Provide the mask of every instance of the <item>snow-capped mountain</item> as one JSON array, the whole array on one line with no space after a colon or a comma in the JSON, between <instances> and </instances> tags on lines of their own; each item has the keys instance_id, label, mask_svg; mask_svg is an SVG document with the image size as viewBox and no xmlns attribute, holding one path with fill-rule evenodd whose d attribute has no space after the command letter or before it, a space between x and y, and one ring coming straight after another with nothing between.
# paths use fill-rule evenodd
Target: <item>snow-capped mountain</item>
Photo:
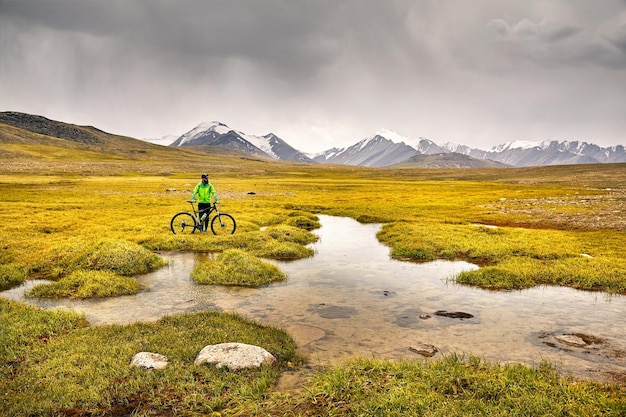
<instances>
[{"instance_id":1,"label":"snow-capped mountain","mask_svg":"<svg viewBox=\"0 0 626 417\"><path fill-rule=\"evenodd\" d=\"M371 136L364 139L349 147L339 149L333 148L312 158L317 162L324 163L376 167L393 165L404 161L416 155L442 153L447 152L447 150L424 138L415 138L405 137L387 129L383 129Z\"/></svg>"},{"instance_id":2,"label":"snow-capped mountain","mask_svg":"<svg viewBox=\"0 0 626 417\"><path fill-rule=\"evenodd\" d=\"M475 158L492 160L515 166L529 166L554 165L626 162L626 152L623 145L604 148L586 142L572 141L574 142L553 140L540 142L522 141L507 142L492 148L488 151L470 148L462 145L447 144L443 145L448 150L464 154Z\"/></svg>"},{"instance_id":3,"label":"snow-capped mountain","mask_svg":"<svg viewBox=\"0 0 626 417\"><path fill-rule=\"evenodd\" d=\"M410 160L414 163L425 164L431 163L434 159L414 158L420 155L454 154L467 156L479 160L495 161L510 166L529 166L626 162L626 152L623 145L604 148L597 145L578 141L560 141L551 140L538 142L528 141L517 141L507 142L487 150L478 149L448 142L441 146L428 139L421 137L407 137L387 129L383 129L351 146L342 148L332 148L315 155L308 155L290 146L286 141L271 133L264 136L249 135L233 129L220 122L200 124L188 132L172 140L171 136L162 141L170 142L169 146L188 146L201 145L220 146L250 154L286 161L376 167L396 165ZM457 158L452 162L447 158L445 163L472 166L480 165L462 158ZM436 163L443 163L440 157ZM152 143L160 143L154 139Z\"/></svg>"},{"instance_id":4,"label":"snow-capped mountain","mask_svg":"<svg viewBox=\"0 0 626 417\"><path fill-rule=\"evenodd\" d=\"M281 160L296 162L313 162L308 156L292 147L283 140L272 133L262 136L249 135L239 131L234 130L222 123L218 122L202 123L173 141L170 146L194 146L203 145L218 146L240 151L249 154L263 156Z\"/></svg>"}]
</instances>

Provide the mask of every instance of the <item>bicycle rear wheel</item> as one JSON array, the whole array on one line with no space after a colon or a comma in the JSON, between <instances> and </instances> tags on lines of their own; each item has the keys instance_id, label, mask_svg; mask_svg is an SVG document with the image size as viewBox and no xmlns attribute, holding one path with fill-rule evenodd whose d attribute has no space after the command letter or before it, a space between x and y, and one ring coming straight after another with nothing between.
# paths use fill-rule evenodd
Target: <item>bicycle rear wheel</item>
<instances>
[{"instance_id":1,"label":"bicycle rear wheel","mask_svg":"<svg viewBox=\"0 0 626 417\"><path fill-rule=\"evenodd\" d=\"M233 234L236 228L236 224L235 220L230 214L221 213L212 218L211 225L211 229L214 235L224 235Z\"/></svg>"},{"instance_id":2,"label":"bicycle rear wheel","mask_svg":"<svg viewBox=\"0 0 626 417\"><path fill-rule=\"evenodd\" d=\"M170 227L173 234L191 234L195 232L198 226L195 217L191 214L187 212L181 212L174 215L170 223Z\"/></svg>"}]
</instances>

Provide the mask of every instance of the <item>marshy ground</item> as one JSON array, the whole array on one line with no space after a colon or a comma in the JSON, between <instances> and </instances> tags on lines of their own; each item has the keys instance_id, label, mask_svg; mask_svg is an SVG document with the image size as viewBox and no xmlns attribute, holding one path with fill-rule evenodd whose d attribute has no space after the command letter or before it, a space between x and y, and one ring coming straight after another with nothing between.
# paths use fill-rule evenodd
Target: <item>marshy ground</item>
<instances>
[{"instance_id":1,"label":"marshy ground","mask_svg":"<svg viewBox=\"0 0 626 417\"><path fill-rule=\"evenodd\" d=\"M311 242L309 231L298 226L310 224L311 215L325 214L385 225L378 236L396 258L418 261L443 258L480 262L480 271L463 277L468 288L529 288L546 285L587 289L599 297L626 295L626 237L624 233L625 164L612 165L470 170L424 169L395 170L279 164L251 160L208 158L194 165L169 163L127 161L62 163L3 160L0 169L0 247L0 283L5 290L32 279L51 279L59 282L75 273L98 278L79 285L103 285L117 277L137 277L136 267L155 268L156 264L126 254L159 251L193 251L220 252L236 248L258 258L300 258L310 256L303 248ZM611 382L571 379L546 362L534 366L488 362L471 355L403 361L357 359L316 372L303 392L277 392L274 388L281 374L307 365L292 336L282 329L220 313L184 313L149 323L95 326L74 312L41 310L12 301L0 300L0 385L2 412L9 415L209 415L214 412L223 415L513 415L622 415L626 412L624 374L615 373ZM169 218L184 207L198 176L208 165L224 209L237 218L238 229L234 236L173 236L169 230ZM193 352L208 342L232 341L233 337L278 353L277 367L231 374L206 367L199 369L189 365ZM174 360L171 369L146 374L128 368L128 361L137 350L158 349ZM603 334L550 331L537 334L538 343L558 345L557 336L573 335L584 341L591 355L602 345ZM86 251L91 247L110 247L111 251ZM623 328L623 320L609 325Z\"/></svg>"}]
</instances>

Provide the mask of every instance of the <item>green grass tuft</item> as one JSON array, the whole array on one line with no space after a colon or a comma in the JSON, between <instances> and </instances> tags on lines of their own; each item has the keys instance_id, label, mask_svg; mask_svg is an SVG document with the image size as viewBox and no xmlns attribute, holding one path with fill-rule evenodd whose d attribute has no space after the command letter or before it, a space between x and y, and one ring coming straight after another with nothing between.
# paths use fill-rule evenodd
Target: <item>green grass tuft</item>
<instances>
[{"instance_id":1,"label":"green grass tuft","mask_svg":"<svg viewBox=\"0 0 626 417\"><path fill-rule=\"evenodd\" d=\"M23 314L24 320L10 320L11 328L22 325L27 329L9 333L22 335L19 340L1 340L0 392L4 393L0 406L0 415L166 415L199 416L258 403L272 387L281 371L302 363L294 342L286 332L272 327L266 327L229 313L208 312L183 314L164 318L154 323L139 323L124 326L116 325L81 328L74 322L80 318L67 313L45 312L0 300L0 324L4 325L10 309L16 314ZM193 364L196 355L206 345L235 341L261 346L275 356L278 362L276 366L232 372L212 366L197 366ZM159 353L168 357L170 363L165 370L149 371L129 366L133 355L142 351ZM16 347L21 350L15 355Z\"/></svg>"},{"instance_id":2,"label":"green grass tuft","mask_svg":"<svg viewBox=\"0 0 626 417\"><path fill-rule=\"evenodd\" d=\"M23 267L20 267L16 265L0 265L0 291L9 289L18 286L24 282L26 278L26 272Z\"/></svg>"},{"instance_id":3,"label":"green grass tuft","mask_svg":"<svg viewBox=\"0 0 626 417\"><path fill-rule=\"evenodd\" d=\"M47 298L60 298L65 297L82 299L91 298L100 298L134 294L143 289L139 284L135 278L121 276L109 271L99 271L77 270L53 283L38 285L30 289L27 295L32 297Z\"/></svg>"},{"instance_id":4,"label":"green grass tuft","mask_svg":"<svg viewBox=\"0 0 626 417\"><path fill-rule=\"evenodd\" d=\"M622 389L591 382L579 382L559 377L554 369L546 363L534 368L521 365L498 365L482 361L474 356L467 359L456 356L449 356L437 361L420 363L407 361L393 362L370 359L356 359L341 367L330 369L317 375L297 408L305 411L300 416L326 415L331 416L473 416L478 415L501 416L521 415L528 416L621 416L626 410Z\"/></svg>"},{"instance_id":5,"label":"green grass tuft","mask_svg":"<svg viewBox=\"0 0 626 417\"><path fill-rule=\"evenodd\" d=\"M626 272L626 260L607 257L593 258L581 256L576 258L571 257L555 260L541 260L523 257L510 257L492 266L486 266L477 270L461 272L456 278L457 283L469 284L491 289L520 289L529 288L539 285L556 285L594 291L601 290L613 293L626 293L626 284L623 277Z\"/></svg>"},{"instance_id":6,"label":"green grass tuft","mask_svg":"<svg viewBox=\"0 0 626 417\"><path fill-rule=\"evenodd\" d=\"M41 257L35 270L45 278L57 279L78 270L97 270L110 271L120 275L129 276L146 273L162 267L165 263L158 255L133 242L115 239L86 240L82 239L73 239L51 247Z\"/></svg>"},{"instance_id":7,"label":"green grass tuft","mask_svg":"<svg viewBox=\"0 0 626 417\"><path fill-rule=\"evenodd\" d=\"M192 272L192 276L195 281L201 284L231 285L251 287L256 287L287 279L287 276L276 266L261 260L241 250L231 249L223 252L214 259L207 260L197 265Z\"/></svg>"}]
</instances>

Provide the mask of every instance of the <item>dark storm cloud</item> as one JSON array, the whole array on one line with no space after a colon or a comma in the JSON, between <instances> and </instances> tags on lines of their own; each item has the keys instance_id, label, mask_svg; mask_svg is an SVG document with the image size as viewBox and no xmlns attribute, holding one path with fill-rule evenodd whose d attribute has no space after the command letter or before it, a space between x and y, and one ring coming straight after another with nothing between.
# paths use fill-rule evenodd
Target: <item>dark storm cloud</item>
<instances>
[{"instance_id":1,"label":"dark storm cloud","mask_svg":"<svg viewBox=\"0 0 626 417\"><path fill-rule=\"evenodd\" d=\"M238 57L267 64L286 73L297 73L324 62L326 54L332 54L334 50L325 51L324 46L312 41L311 34L319 33L332 8L310 7L306 3L270 2L276 4L284 4L278 9L268 6L267 2L233 1L104 1L61 0L51 1L4 1L0 7L4 18L17 18L19 23L31 26L41 25L51 30L112 39L148 58L157 61L165 56L184 61L189 65L208 60L212 61Z\"/></svg>"},{"instance_id":2,"label":"dark storm cloud","mask_svg":"<svg viewBox=\"0 0 626 417\"><path fill-rule=\"evenodd\" d=\"M624 143L626 103L619 87L626 85L626 14L623 0L486 1L334 0L182 0L176 1L154 0L0 0L0 108L31 112L78 123L92 124L110 131L143 138L182 133L203 121L219 120L248 133L263 134L272 131L305 150L349 145L383 127L411 136L426 136L440 143L448 140L486 147L513 139L579 139Z\"/></svg>"}]
</instances>

